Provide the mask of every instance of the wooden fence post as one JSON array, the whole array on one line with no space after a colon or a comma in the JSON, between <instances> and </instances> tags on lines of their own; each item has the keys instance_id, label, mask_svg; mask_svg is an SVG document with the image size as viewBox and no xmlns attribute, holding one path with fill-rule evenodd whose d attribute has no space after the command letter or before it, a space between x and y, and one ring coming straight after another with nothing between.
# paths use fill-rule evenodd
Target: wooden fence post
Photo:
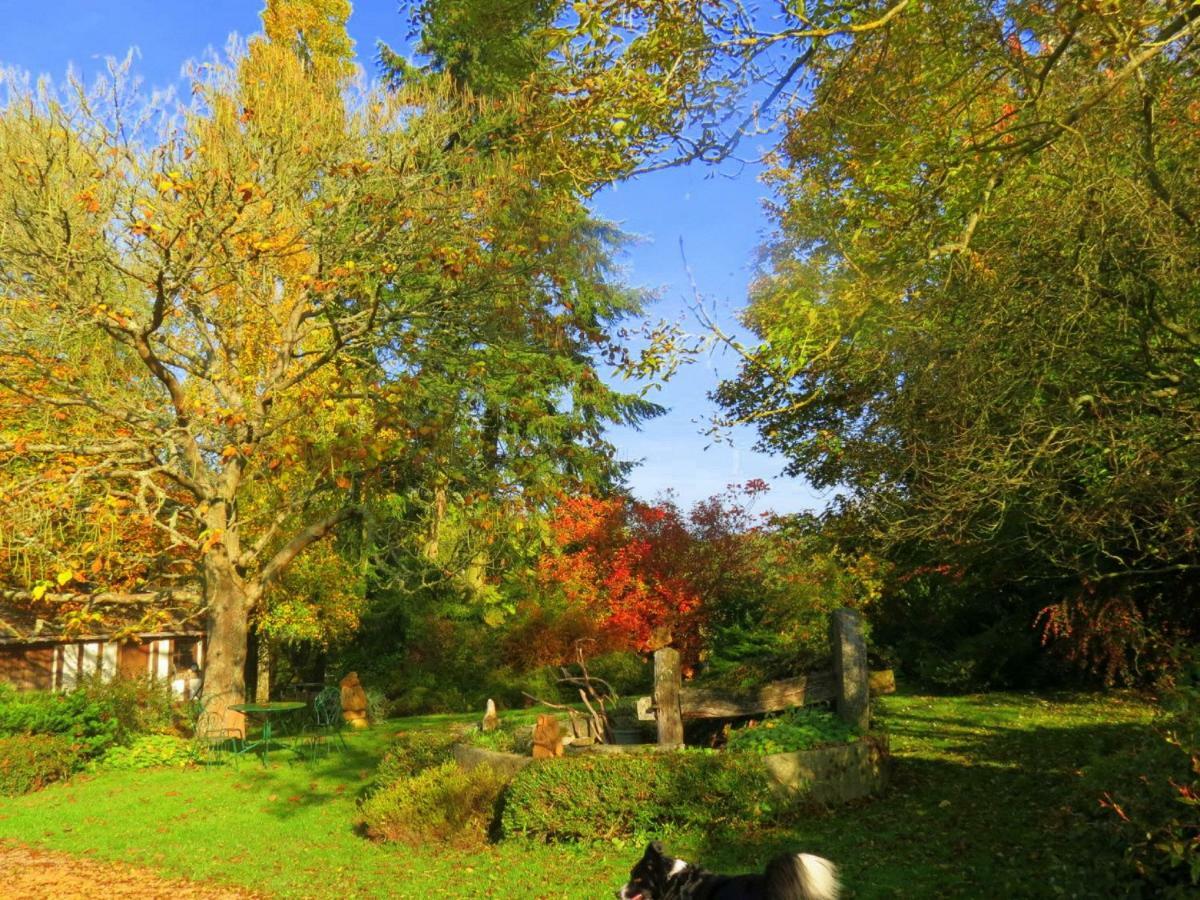
<instances>
[{"instance_id":1,"label":"wooden fence post","mask_svg":"<svg viewBox=\"0 0 1200 900\"><path fill-rule=\"evenodd\" d=\"M830 640L833 658L836 696L836 710L839 716L850 725L865 732L869 725L869 675L867 654L860 615L850 608L841 608L833 612L830 625Z\"/></svg>"},{"instance_id":2,"label":"wooden fence post","mask_svg":"<svg viewBox=\"0 0 1200 900\"><path fill-rule=\"evenodd\" d=\"M675 747L682 745L684 740L681 704L681 678L680 655L678 651L672 648L667 647L656 650L654 654L654 703L659 745Z\"/></svg>"}]
</instances>

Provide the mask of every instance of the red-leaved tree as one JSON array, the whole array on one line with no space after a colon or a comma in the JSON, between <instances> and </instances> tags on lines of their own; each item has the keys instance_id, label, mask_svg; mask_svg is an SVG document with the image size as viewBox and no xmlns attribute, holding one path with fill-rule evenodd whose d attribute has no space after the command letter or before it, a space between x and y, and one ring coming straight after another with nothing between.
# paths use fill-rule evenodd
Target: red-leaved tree
<instances>
[{"instance_id":1,"label":"red-leaved tree","mask_svg":"<svg viewBox=\"0 0 1200 900\"><path fill-rule=\"evenodd\" d=\"M707 605L714 596L713 572L730 571L728 555L737 553L742 543L731 533L714 534L712 510L701 503L688 518L669 500L649 505L619 497L603 499L588 496L562 499L551 521L553 548L539 560L538 577L541 588L561 590L565 600L595 615L601 628L617 642L643 653L669 644L680 651L686 673L695 667L700 658Z\"/></svg>"}]
</instances>

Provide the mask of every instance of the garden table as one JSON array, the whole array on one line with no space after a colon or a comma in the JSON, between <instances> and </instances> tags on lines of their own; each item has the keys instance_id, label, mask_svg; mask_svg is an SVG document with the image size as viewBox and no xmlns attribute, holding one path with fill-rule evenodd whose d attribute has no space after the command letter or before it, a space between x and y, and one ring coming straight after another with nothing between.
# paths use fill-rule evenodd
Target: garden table
<instances>
[{"instance_id":1,"label":"garden table","mask_svg":"<svg viewBox=\"0 0 1200 900\"><path fill-rule=\"evenodd\" d=\"M261 717L263 723L260 738L255 741L246 740L239 752L244 753L255 751L261 748L261 756L264 766L268 763L269 748L272 735L271 716L287 714L306 708L306 703L297 701L282 701L284 702L250 703L233 705L229 708L249 716Z\"/></svg>"}]
</instances>

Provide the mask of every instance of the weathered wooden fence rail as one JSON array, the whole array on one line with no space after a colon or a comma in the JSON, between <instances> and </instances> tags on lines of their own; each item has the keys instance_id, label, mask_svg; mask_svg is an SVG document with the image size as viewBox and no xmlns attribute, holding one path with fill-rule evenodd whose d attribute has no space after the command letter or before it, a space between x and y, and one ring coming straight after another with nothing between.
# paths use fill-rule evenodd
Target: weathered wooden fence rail
<instances>
[{"instance_id":1,"label":"weathered wooden fence rail","mask_svg":"<svg viewBox=\"0 0 1200 900\"><path fill-rule=\"evenodd\" d=\"M681 688L680 705L682 719L731 718L777 712L788 708L826 702L836 702L835 678L833 670L823 670L792 678L771 682L751 692L731 692L712 689L685 687ZM869 672L869 689L871 696L893 693L896 689L893 670L877 670ZM649 721L655 718L651 697L644 697L639 708L643 720Z\"/></svg>"},{"instance_id":2,"label":"weathered wooden fence rail","mask_svg":"<svg viewBox=\"0 0 1200 900\"><path fill-rule=\"evenodd\" d=\"M660 650L655 655L655 696L639 698L638 718L657 721L660 744L682 743L682 720L744 717L780 711L794 707L831 701L841 717L861 728L866 728L870 696L895 692L895 680L891 670L867 671L866 652L858 613L842 608L831 617L830 636L835 668L768 683L752 691L736 692L680 685L677 652Z\"/></svg>"}]
</instances>

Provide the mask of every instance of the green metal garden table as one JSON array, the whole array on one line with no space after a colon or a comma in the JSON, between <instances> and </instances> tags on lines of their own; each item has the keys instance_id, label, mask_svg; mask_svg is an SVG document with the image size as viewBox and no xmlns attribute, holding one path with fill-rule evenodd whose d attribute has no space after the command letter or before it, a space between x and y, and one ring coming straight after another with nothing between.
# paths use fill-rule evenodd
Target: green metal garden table
<instances>
[{"instance_id":1,"label":"green metal garden table","mask_svg":"<svg viewBox=\"0 0 1200 900\"><path fill-rule=\"evenodd\" d=\"M281 701L278 702L237 704L229 707L248 716L261 717L262 727L259 739L254 741L246 740L239 752L244 753L259 751L264 766L268 764L270 743L272 738L272 716L288 714L306 708L306 703L297 701Z\"/></svg>"}]
</instances>

